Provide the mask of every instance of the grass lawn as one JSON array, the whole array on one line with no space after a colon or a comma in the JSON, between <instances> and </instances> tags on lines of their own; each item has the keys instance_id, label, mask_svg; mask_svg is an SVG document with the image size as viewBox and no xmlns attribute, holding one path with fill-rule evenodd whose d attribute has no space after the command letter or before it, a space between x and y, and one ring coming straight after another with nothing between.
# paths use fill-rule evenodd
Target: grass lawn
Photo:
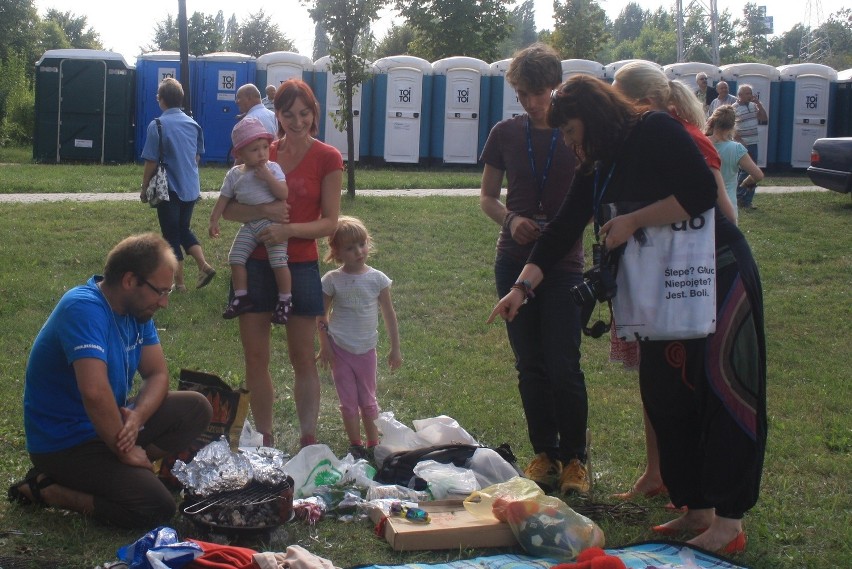
<instances>
[{"instance_id":1,"label":"grass lawn","mask_svg":"<svg viewBox=\"0 0 852 569\"><path fill-rule=\"evenodd\" d=\"M739 561L755 568L852 567L849 522L852 511L852 421L850 413L850 290L852 286L852 208L846 195L809 193L758 196L759 211L743 213L741 223L761 268L765 295L769 364L769 440L760 502L744 519L751 543ZM483 444L509 443L524 465L531 457L504 327L484 323L495 301L492 267L497 227L480 212L477 198L360 198L343 200L342 212L363 218L373 233L378 248L370 263L394 278L393 295L399 318L404 364L393 376L382 363L388 344L380 325L379 403L403 422L445 414L455 418ZM27 471L21 404L25 366L32 340L62 293L101 270L107 249L129 233L158 230L155 213L139 203L1 204L0 309L0 471L6 487ZM611 504L610 494L627 489L643 467L642 422L636 375L607 362L608 341L584 339L583 360L589 391L595 504ZM221 272L208 288L174 296L156 319L175 386L180 367L214 372L236 387L242 383L243 368L236 322L221 320L227 289L226 255L237 225L225 223L220 240L201 239L208 256ZM117 547L135 541L143 533L101 527L73 513L0 503L0 530L19 529L24 535L0 535L0 559L32 560L31 567L90 567L114 559ZM298 523L288 526L289 543L297 543L343 567L367 563L439 562L489 553L475 550L397 553L373 535L369 522L345 523L327 518L312 529ZM275 383L276 439L285 452L297 451L298 433L292 395L292 375L286 356L284 331L275 328L272 370ZM648 527L672 518L657 499L640 501L645 513L637 519L614 515L596 516L612 546L655 538ZM330 377L324 377L319 439L341 456L347 448ZM213 200L200 201L194 227L201 237Z\"/></svg>"}]
</instances>

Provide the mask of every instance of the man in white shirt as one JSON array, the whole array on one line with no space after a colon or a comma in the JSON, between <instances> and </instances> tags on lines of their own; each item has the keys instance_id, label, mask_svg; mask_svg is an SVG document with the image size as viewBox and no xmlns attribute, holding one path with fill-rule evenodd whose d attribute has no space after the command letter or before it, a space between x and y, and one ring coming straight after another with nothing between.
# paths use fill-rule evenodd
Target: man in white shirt
<instances>
[{"instance_id":1,"label":"man in white shirt","mask_svg":"<svg viewBox=\"0 0 852 569\"><path fill-rule=\"evenodd\" d=\"M717 98L711 102L708 111L708 116L712 114L719 106L726 105L732 105L737 102L737 98L730 94L728 84L724 81L720 81L715 87L718 94Z\"/></svg>"},{"instance_id":2,"label":"man in white shirt","mask_svg":"<svg viewBox=\"0 0 852 569\"><path fill-rule=\"evenodd\" d=\"M274 112L266 108L261 102L260 92L254 84L245 84L238 89L236 95L236 102L239 109L244 118L250 116L259 120L267 131L274 136L277 136L278 126L277 119Z\"/></svg>"}]
</instances>

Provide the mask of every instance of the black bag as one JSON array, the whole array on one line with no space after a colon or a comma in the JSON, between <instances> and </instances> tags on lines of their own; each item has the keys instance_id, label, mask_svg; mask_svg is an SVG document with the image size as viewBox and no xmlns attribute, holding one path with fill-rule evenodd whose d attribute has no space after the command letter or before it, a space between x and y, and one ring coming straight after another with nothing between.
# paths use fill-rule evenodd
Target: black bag
<instances>
[{"instance_id":1,"label":"black bag","mask_svg":"<svg viewBox=\"0 0 852 569\"><path fill-rule=\"evenodd\" d=\"M466 444L445 444L394 453L386 457L373 480L386 484L394 484L418 490L424 490L428 487L426 481L416 476L413 469L419 461L431 460L444 464L452 464L458 467L465 467L477 449L490 447ZM504 443L498 447L492 449L510 464L514 464L516 459L508 444Z\"/></svg>"}]
</instances>

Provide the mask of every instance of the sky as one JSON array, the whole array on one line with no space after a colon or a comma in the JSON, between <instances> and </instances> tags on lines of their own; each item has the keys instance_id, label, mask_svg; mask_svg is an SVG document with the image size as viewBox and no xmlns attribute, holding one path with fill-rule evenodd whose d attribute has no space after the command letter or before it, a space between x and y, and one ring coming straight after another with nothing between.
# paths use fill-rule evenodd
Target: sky
<instances>
[{"instance_id":1,"label":"sky","mask_svg":"<svg viewBox=\"0 0 852 569\"><path fill-rule=\"evenodd\" d=\"M87 16L89 26L99 33L105 48L122 54L129 64L135 64L137 55L143 51L140 47L151 43L156 22L163 20L169 14L177 16L178 0L146 0L132 10L113 0L34 0L41 17L50 8ZM248 2L244 4L238 2L218 0L186 0L188 16L197 11L214 16L221 9L226 20L234 13L239 21L263 8L265 14L272 17L286 37L295 42L298 52L311 57L314 31L314 24L300 0L279 0L275 2ZM766 5L768 16L773 16L776 35L786 31L809 16L816 22L817 6L821 6L821 22L827 20L829 15L848 5L848 0L806 0L791 7L791 0L751 0L759 6ZM552 0L535 0L536 29L552 29ZM385 9L379 21L374 24L374 35L380 40L396 18L394 10ZM598 0L611 20L616 18L629 0ZM728 8L733 18L741 17L742 2L731 0L717 0L717 8L721 12ZM660 6L674 11L675 0L634 0L644 8L653 10ZM703 0L704 6L709 6L711 0ZM684 7L691 0L683 0Z\"/></svg>"}]
</instances>

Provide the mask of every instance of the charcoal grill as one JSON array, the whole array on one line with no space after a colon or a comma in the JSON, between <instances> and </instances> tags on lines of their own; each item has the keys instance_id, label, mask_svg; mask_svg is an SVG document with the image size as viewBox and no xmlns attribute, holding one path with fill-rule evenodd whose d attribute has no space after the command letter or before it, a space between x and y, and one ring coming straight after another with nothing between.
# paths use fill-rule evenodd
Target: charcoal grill
<instances>
[{"instance_id":1,"label":"charcoal grill","mask_svg":"<svg viewBox=\"0 0 852 569\"><path fill-rule=\"evenodd\" d=\"M254 481L242 489L218 493L207 497L188 496L183 511L184 516L190 520L200 529L208 533L222 534L234 538L243 538L260 537L270 534L276 528L292 519L293 481L289 476L287 481L272 487ZM234 518L247 521L245 525L233 523Z\"/></svg>"}]
</instances>

